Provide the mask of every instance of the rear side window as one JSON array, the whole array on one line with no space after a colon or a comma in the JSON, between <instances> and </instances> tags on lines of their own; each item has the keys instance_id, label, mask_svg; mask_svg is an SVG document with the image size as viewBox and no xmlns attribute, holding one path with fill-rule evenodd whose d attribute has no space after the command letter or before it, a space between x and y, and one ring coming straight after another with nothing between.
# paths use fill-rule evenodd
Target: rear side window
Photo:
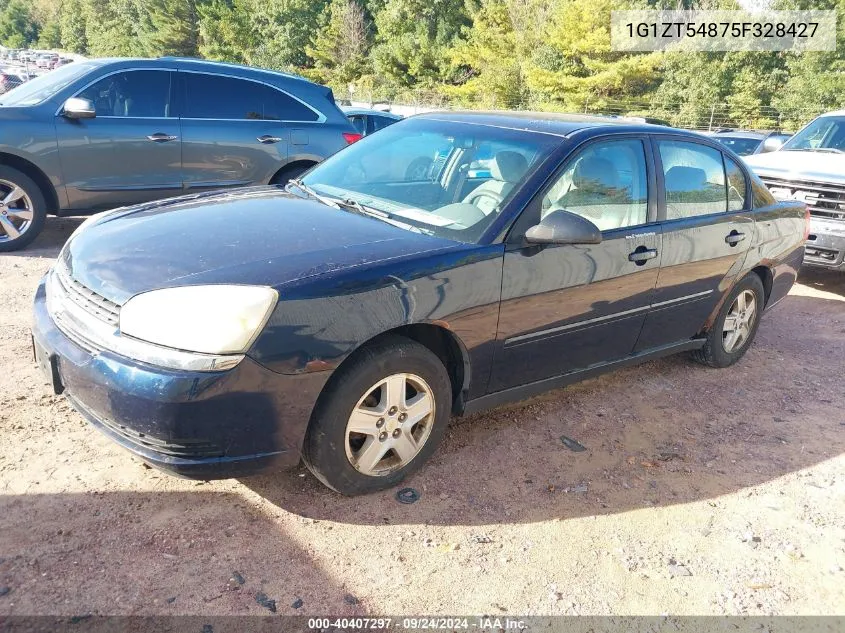
<instances>
[{"instance_id":1,"label":"rear side window","mask_svg":"<svg viewBox=\"0 0 845 633\"><path fill-rule=\"evenodd\" d=\"M657 141L663 168L666 202L666 216L668 220L692 217L725 212L727 208L725 174L721 152L708 146L682 141Z\"/></svg>"},{"instance_id":2,"label":"rear side window","mask_svg":"<svg viewBox=\"0 0 845 633\"><path fill-rule=\"evenodd\" d=\"M370 119L372 128L371 132L375 132L396 122L396 120L388 117L376 116L371 116Z\"/></svg>"},{"instance_id":3,"label":"rear side window","mask_svg":"<svg viewBox=\"0 0 845 633\"><path fill-rule=\"evenodd\" d=\"M762 208L776 203L776 199L774 197L761 180L756 175L752 175L751 179L752 197L753 208Z\"/></svg>"},{"instance_id":4,"label":"rear side window","mask_svg":"<svg viewBox=\"0 0 845 633\"><path fill-rule=\"evenodd\" d=\"M169 71L145 70L136 70L111 74L81 91L76 96L90 100L94 103L97 116L128 118L162 118L171 116L170 95L171 77L173 73Z\"/></svg>"},{"instance_id":5,"label":"rear side window","mask_svg":"<svg viewBox=\"0 0 845 633\"><path fill-rule=\"evenodd\" d=\"M268 120L305 122L318 120L319 116L316 112L292 97L270 86L253 81L229 77L191 73L184 73L186 90L184 117L188 118L232 120Z\"/></svg>"},{"instance_id":6,"label":"rear side window","mask_svg":"<svg viewBox=\"0 0 845 633\"><path fill-rule=\"evenodd\" d=\"M728 211L735 211L745 209L746 183L746 179L740 167L729 157L725 155L725 169L727 177Z\"/></svg>"}]
</instances>

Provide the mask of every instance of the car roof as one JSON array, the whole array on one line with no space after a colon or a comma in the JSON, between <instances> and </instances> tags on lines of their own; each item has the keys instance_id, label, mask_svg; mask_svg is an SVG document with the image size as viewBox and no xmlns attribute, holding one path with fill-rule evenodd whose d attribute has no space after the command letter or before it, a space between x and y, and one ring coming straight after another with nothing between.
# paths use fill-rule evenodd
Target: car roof
<instances>
[{"instance_id":1,"label":"car roof","mask_svg":"<svg viewBox=\"0 0 845 633\"><path fill-rule=\"evenodd\" d=\"M84 60L99 66L103 66L114 63L123 63L142 62L146 64L154 64L158 61L165 62L177 62L181 68L211 71L218 70L222 72L231 71L245 77L263 75L276 78L282 77L286 79L299 81L312 85L316 84L301 76L284 72L226 62L211 61L187 57L160 57L155 59L143 58L130 58L112 57L110 58L97 58Z\"/></svg>"},{"instance_id":2,"label":"car roof","mask_svg":"<svg viewBox=\"0 0 845 633\"><path fill-rule=\"evenodd\" d=\"M398 120L403 118L402 116L388 111L356 107L352 106L338 106L346 115L370 115L383 116L389 118Z\"/></svg>"},{"instance_id":3,"label":"car roof","mask_svg":"<svg viewBox=\"0 0 845 633\"><path fill-rule=\"evenodd\" d=\"M762 140L770 136L769 134L752 131L732 131L728 132L719 132L713 135L712 138L738 138L757 139Z\"/></svg>"},{"instance_id":4,"label":"car roof","mask_svg":"<svg viewBox=\"0 0 845 633\"><path fill-rule=\"evenodd\" d=\"M586 115L537 112L465 111L439 111L415 115L414 118L480 125L524 130L566 137L577 131L586 129L623 131L659 133L677 132L692 136L690 132L660 125L633 122L629 119Z\"/></svg>"}]
</instances>

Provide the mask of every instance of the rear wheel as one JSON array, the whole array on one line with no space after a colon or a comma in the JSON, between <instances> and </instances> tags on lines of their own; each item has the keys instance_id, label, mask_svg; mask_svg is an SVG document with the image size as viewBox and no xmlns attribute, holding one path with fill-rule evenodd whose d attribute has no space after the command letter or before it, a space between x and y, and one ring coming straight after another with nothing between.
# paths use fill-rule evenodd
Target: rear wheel
<instances>
[{"instance_id":1,"label":"rear wheel","mask_svg":"<svg viewBox=\"0 0 845 633\"><path fill-rule=\"evenodd\" d=\"M291 180L299 177L313 166L313 164L300 164L288 167L281 170L273 177L270 184L284 186Z\"/></svg>"},{"instance_id":2,"label":"rear wheel","mask_svg":"<svg viewBox=\"0 0 845 633\"><path fill-rule=\"evenodd\" d=\"M451 385L448 373L439 358L424 346L404 338L390 336L361 351L333 378L317 405L306 437L303 455L305 462L314 475L329 487L345 495L365 494L394 486L421 466L434 451L444 435L449 420L452 402Z\"/></svg>"},{"instance_id":3,"label":"rear wheel","mask_svg":"<svg viewBox=\"0 0 845 633\"><path fill-rule=\"evenodd\" d=\"M725 301L712 327L708 333L705 345L693 353L693 357L700 362L709 366L721 368L732 365L742 357L750 346L757 332L765 302L765 291L758 275L751 273L738 282Z\"/></svg>"},{"instance_id":4,"label":"rear wheel","mask_svg":"<svg viewBox=\"0 0 845 633\"><path fill-rule=\"evenodd\" d=\"M46 216L46 202L40 188L29 176L18 170L4 165L0 165L0 252L10 252L24 247L33 241L42 230Z\"/></svg>"}]
</instances>

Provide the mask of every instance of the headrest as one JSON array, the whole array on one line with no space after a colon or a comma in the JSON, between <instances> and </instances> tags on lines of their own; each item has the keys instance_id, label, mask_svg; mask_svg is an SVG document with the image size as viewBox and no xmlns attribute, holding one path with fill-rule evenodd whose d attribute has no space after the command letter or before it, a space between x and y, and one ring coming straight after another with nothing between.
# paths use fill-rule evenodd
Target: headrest
<instances>
[{"instance_id":1,"label":"headrest","mask_svg":"<svg viewBox=\"0 0 845 633\"><path fill-rule=\"evenodd\" d=\"M685 166L673 166L665 173L665 187L668 192L680 192L693 191L702 189L706 186L707 182L706 172L702 169Z\"/></svg>"},{"instance_id":2,"label":"headrest","mask_svg":"<svg viewBox=\"0 0 845 633\"><path fill-rule=\"evenodd\" d=\"M494 180L512 183L518 182L525 174L528 168L528 164L526 158L520 153L513 151L499 151L494 157L491 163L491 174Z\"/></svg>"},{"instance_id":3,"label":"headrest","mask_svg":"<svg viewBox=\"0 0 845 633\"><path fill-rule=\"evenodd\" d=\"M573 173L573 184L578 190L597 191L605 191L619 188L619 180L617 172L613 165L609 160L597 157L585 157L578 162Z\"/></svg>"}]
</instances>

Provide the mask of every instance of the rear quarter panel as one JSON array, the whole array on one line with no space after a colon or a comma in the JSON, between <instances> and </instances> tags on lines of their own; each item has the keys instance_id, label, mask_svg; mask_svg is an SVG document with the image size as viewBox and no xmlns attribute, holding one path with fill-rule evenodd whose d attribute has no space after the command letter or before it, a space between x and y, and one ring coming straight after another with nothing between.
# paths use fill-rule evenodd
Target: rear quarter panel
<instances>
[{"instance_id":1,"label":"rear quarter panel","mask_svg":"<svg viewBox=\"0 0 845 633\"><path fill-rule=\"evenodd\" d=\"M747 272L759 266L766 266L772 273L772 286L767 306L771 306L786 296L796 279L803 259L804 249L805 207L804 203L782 202L753 210L755 229L754 240L747 253L744 268Z\"/></svg>"}]
</instances>

